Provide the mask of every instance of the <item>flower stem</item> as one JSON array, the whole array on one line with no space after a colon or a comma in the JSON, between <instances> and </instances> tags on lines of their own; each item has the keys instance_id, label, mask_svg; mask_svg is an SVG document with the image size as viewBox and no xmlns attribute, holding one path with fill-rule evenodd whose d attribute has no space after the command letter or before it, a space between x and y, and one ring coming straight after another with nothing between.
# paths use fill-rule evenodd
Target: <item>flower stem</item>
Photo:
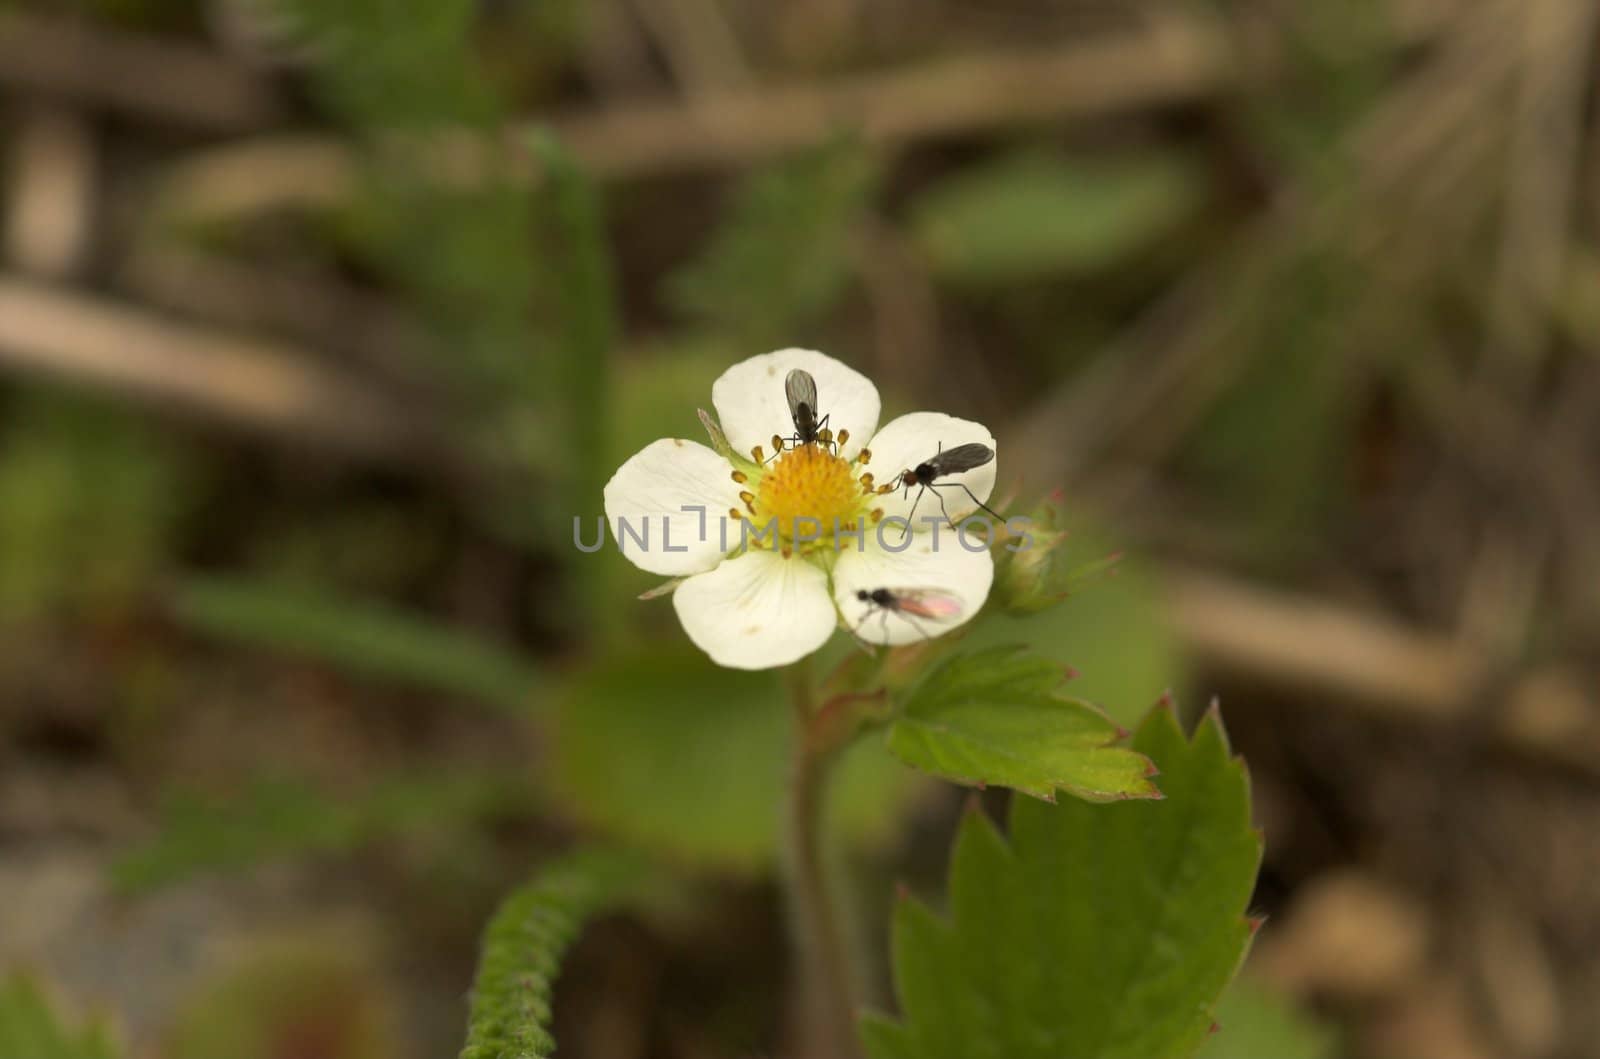
<instances>
[{"instance_id":1,"label":"flower stem","mask_svg":"<svg viewBox=\"0 0 1600 1059\"><path fill-rule=\"evenodd\" d=\"M826 784L837 749L814 740L811 726L816 712L815 693L808 663L804 660L789 669L787 675L795 722L785 869L791 928L799 959L802 996L801 1056L853 1059L860 1054L854 1030L857 989L848 943L842 931L840 914L829 892L822 849Z\"/></svg>"}]
</instances>

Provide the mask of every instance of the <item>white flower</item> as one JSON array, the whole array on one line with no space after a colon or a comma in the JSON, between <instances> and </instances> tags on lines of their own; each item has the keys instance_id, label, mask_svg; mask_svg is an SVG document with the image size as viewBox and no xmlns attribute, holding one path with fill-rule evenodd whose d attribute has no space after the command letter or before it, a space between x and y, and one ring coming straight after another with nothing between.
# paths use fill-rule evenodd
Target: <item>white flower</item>
<instances>
[{"instance_id":1,"label":"white flower","mask_svg":"<svg viewBox=\"0 0 1600 1059\"><path fill-rule=\"evenodd\" d=\"M712 399L732 453L727 457L702 444L678 438L657 440L624 463L603 490L607 518L622 553L643 570L684 579L674 592L674 606L689 637L719 665L756 670L788 664L820 648L840 624L868 643L901 644L946 632L970 619L985 602L993 577L993 562L980 532L960 537L944 518L957 522L986 502L995 482L996 462L939 478L940 491L902 488L898 477L943 450L971 442L994 448L994 439L982 425L930 411L903 415L879 431L880 396L868 378L818 351L786 349L748 359L728 369L712 386ZM795 432L785 391L787 375L800 368L816 380L818 410L830 433L817 443L785 446L774 459L774 438ZM949 617L912 617L862 601L859 595L879 589L936 593L952 605ZM915 508L910 535L902 529Z\"/></svg>"}]
</instances>

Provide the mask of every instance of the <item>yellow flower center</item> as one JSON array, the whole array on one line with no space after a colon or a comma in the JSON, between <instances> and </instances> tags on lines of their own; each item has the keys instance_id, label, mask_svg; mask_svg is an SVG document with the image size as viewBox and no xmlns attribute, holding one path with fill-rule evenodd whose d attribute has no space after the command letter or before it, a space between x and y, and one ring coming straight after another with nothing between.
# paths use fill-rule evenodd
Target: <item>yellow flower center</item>
<instances>
[{"instance_id":1,"label":"yellow flower center","mask_svg":"<svg viewBox=\"0 0 1600 1059\"><path fill-rule=\"evenodd\" d=\"M799 520L815 519L823 536L832 536L836 520L841 527L854 521L864 501L863 486L854 473L854 465L817 444L806 444L787 451L777 459L762 477L757 489L755 508L757 524L776 518L780 535L786 537L796 536L796 523L800 522L799 533L810 534L810 524Z\"/></svg>"},{"instance_id":2,"label":"yellow flower center","mask_svg":"<svg viewBox=\"0 0 1600 1059\"><path fill-rule=\"evenodd\" d=\"M834 538L839 530L855 531L872 498L882 490L874 486L872 473L859 473L870 459L870 450L862 449L849 461L837 456L837 449L848 440L848 433L842 430L836 439L831 436L781 452L770 465L765 463L762 446L752 449L753 464L760 469L753 491L743 490L739 495L745 510L731 509L733 519L749 521L742 539L752 547L780 549L786 558L797 548L808 553ZM744 471L734 470L733 480L743 485L751 478ZM881 507L869 511L874 523L883 516Z\"/></svg>"}]
</instances>

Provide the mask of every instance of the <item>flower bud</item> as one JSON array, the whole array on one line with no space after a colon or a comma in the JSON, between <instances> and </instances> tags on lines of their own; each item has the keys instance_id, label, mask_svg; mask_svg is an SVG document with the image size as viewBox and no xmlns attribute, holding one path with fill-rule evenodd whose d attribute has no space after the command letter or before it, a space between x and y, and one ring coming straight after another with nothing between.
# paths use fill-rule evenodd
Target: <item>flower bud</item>
<instances>
[{"instance_id":1,"label":"flower bud","mask_svg":"<svg viewBox=\"0 0 1600 1059\"><path fill-rule=\"evenodd\" d=\"M1057 509L1051 501L1060 501L1057 494L1035 507L1026 520L1013 519L997 537L994 553L996 564L994 595L1001 608L1012 614L1032 614L1051 608L1072 594L1087 580L1110 570L1122 558L1119 553L1076 565L1069 565L1065 546L1069 533L1060 527Z\"/></svg>"}]
</instances>

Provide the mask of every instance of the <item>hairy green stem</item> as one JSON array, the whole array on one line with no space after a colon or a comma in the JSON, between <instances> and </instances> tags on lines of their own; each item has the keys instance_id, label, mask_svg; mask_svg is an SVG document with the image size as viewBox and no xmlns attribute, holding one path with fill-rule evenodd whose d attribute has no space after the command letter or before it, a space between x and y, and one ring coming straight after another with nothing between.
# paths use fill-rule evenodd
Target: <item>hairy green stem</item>
<instances>
[{"instance_id":1,"label":"hairy green stem","mask_svg":"<svg viewBox=\"0 0 1600 1059\"><path fill-rule=\"evenodd\" d=\"M839 911L828 888L822 848L825 819L826 785L837 748L814 740L811 727L816 714L815 695L808 663L802 660L787 673L795 725L785 868L791 926L800 966L800 981L803 994L802 1056L853 1059L860 1054L854 1029L857 985Z\"/></svg>"}]
</instances>

